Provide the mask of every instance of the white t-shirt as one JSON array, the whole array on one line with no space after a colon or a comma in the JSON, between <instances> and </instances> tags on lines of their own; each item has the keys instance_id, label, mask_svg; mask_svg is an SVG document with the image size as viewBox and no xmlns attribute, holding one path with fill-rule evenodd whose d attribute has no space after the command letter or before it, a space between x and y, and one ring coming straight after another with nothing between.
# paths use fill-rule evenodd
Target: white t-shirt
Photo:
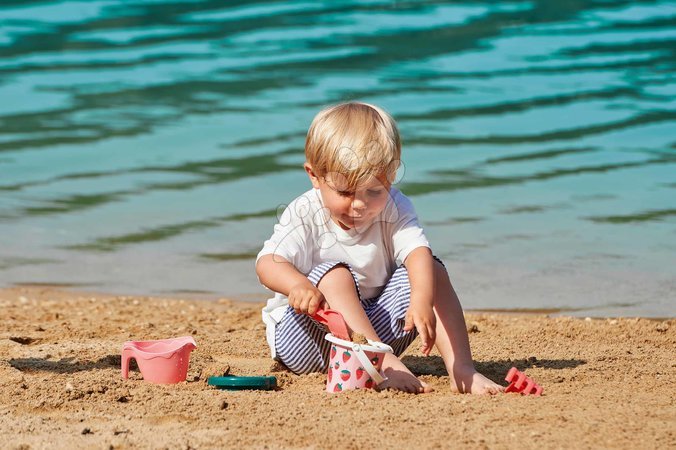
<instances>
[{"instance_id":1,"label":"white t-shirt","mask_svg":"<svg viewBox=\"0 0 676 450\"><path fill-rule=\"evenodd\" d=\"M395 188L391 188L385 208L370 224L365 224L358 230L344 230L331 220L329 211L324 207L319 189L311 189L294 200L283 212L270 239L266 241L256 260L267 254L279 255L291 263L302 273L306 275L315 267L323 262L334 261L344 262L351 267L356 276L362 298L366 299L378 296L398 266L403 263L410 252L419 247L429 247L429 243L419 223L411 201ZM276 292L275 297L269 299L262 315L267 327L267 339L275 357L274 328L284 315L288 302L286 296Z\"/></svg>"}]
</instances>

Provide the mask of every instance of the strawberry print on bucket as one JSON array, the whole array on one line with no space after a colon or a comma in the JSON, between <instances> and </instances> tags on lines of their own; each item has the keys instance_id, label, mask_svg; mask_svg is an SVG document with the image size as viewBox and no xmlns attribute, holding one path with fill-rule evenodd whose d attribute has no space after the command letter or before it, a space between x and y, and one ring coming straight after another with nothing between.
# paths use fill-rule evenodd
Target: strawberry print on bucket
<instances>
[{"instance_id":1,"label":"strawberry print on bucket","mask_svg":"<svg viewBox=\"0 0 676 450\"><path fill-rule=\"evenodd\" d=\"M351 341L348 328L341 313L337 311L328 309L320 309L313 315L313 319L324 325L328 326L330 332L324 338L331 343L326 388L326 392L333 393L362 388L370 389L375 387L386 379L381 372L383 358L385 353L394 353L391 347L381 342L367 340L368 344L359 344Z\"/></svg>"},{"instance_id":2,"label":"strawberry print on bucket","mask_svg":"<svg viewBox=\"0 0 676 450\"><path fill-rule=\"evenodd\" d=\"M366 344L359 344L338 338L331 334L327 334L325 338L332 343L330 354L330 359L327 377L326 392L334 393L357 389L371 389L386 379L381 372L383 357L385 353L393 353L392 348L380 342L370 341Z\"/></svg>"}]
</instances>

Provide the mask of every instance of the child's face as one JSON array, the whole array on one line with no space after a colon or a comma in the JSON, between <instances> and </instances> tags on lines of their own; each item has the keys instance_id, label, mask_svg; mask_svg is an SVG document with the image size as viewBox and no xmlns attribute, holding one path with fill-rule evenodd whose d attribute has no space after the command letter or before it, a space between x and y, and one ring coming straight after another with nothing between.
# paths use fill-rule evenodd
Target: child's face
<instances>
[{"instance_id":1,"label":"child's face","mask_svg":"<svg viewBox=\"0 0 676 450\"><path fill-rule=\"evenodd\" d=\"M370 224L372 220L382 212L386 205L389 195L390 186L385 176L371 178L362 185L358 186L356 191L347 190L345 177L338 173L332 173L322 177L316 177L310 166L306 164L306 169L315 188L320 190L324 205L330 212L332 220L344 230L355 229L359 230L362 226Z\"/></svg>"}]
</instances>

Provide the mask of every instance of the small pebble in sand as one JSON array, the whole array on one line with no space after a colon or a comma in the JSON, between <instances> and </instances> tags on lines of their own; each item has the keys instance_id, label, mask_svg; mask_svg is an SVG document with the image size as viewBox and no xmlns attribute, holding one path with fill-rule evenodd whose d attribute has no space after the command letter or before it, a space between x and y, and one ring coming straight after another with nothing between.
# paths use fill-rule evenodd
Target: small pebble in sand
<instances>
[{"instance_id":1,"label":"small pebble in sand","mask_svg":"<svg viewBox=\"0 0 676 450\"><path fill-rule=\"evenodd\" d=\"M269 370L271 372L285 372L289 370L280 362L276 361L275 361L274 361L270 367Z\"/></svg>"}]
</instances>

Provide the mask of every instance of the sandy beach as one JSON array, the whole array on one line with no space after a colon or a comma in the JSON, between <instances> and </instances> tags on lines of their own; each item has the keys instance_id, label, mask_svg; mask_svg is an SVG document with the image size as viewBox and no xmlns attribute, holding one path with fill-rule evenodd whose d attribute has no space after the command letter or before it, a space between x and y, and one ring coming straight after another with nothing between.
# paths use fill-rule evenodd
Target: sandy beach
<instances>
[{"instance_id":1,"label":"sandy beach","mask_svg":"<svg viewBox=\"0 0 676 450\"><path fill-rule=\"evenodd\" d=\"M4 448L93 448L118 449L145 448L531 448L676 448L676 320L598 319L469 312L466 316L477 367L496 382L514 365L544 386L544 396L537 398L510 394L488 397L453 394L450 389L448 376L437 353L423 358L415 342L402 360L435 389L434 393L418 396L395 392L355 391L332 395L324 392L325 375L297 376L275 367L270 359L260 318L260 304L238 303L225 299L212 301L113 296L36 287L0 289L1 324L0 333L0 429ZM123 341L193 335L199 347L192 353L188 381L173 385L154 385L144 382L136 369L127 381L120 377L120 349ZM219 391L207 385L206 378L229 370L234 375L276 375L280 387L275 391Z\"/></svg>"}]
</instances>

